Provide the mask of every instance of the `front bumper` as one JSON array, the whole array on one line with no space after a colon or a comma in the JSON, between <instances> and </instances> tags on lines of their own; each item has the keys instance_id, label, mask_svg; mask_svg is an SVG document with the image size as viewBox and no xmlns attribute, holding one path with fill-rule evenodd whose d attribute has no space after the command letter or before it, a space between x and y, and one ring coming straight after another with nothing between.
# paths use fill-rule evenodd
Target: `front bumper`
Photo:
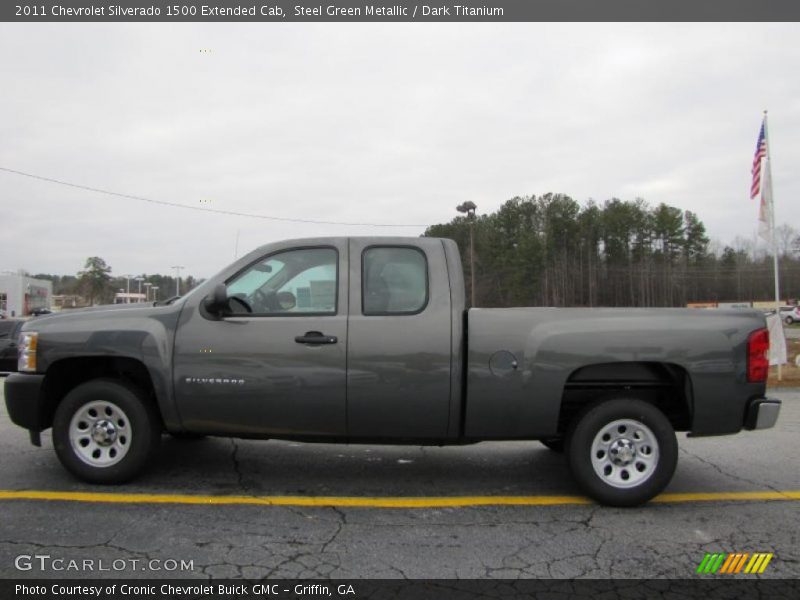
<instances>
[{"instance_id":1,"label":"front bumper","mask_svg":"<svg viewBox=\"0 0 800 600\"><path fill-rule=\"evenodd\" d=\"M780 410L781 404L780 400L769 398L758 398L751 401L746 412L744 424L744 428L748 430L752 430L772 428L776 424Z\"/></svg>"},{"instance_id":2,"label":"front bumper","mask_svg":"<svg viewBox=\"0 0 800 600\"><path fill-rule=\"evenodd\" d=\"M38 438L38 433L50 425L45 423L44 396L42 390L44 375L21 373L13 373L6 378L4 392L7 411L12 422L31 431L31 439L35 442Z\"/></svg>"}]
</instances>

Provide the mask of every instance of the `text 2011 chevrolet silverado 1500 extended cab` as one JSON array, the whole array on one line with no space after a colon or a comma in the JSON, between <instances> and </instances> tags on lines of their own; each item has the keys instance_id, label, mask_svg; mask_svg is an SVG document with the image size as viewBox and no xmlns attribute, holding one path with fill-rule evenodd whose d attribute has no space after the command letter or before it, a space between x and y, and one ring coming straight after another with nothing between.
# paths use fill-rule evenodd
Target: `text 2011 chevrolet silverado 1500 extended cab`
<instances>
[{"instance_id":1,"label":"text 2011 chevrolet silverado 1500 extended cab","mask_svg":"<svg viewBox=\"0 0 800 600\"><path fill-rule=\"evenodd\" d=\"M19 373L6 378L5 395L11 420L29 430L36 445L41 431L52 426L54 448L63 465L80 479L101 483L124 482L139 473L157 448L162 432L355 443L463 444L488 440L541 440L553 449L565 449L573 475L588 495L608 505L636 505L661 492L674 474L678 454L675 430L711 436L774 426L781 402L765 398L769 340L763 315L749 310L528 308L467 309L459 250L452 240L429 238L319 238L278 242L254 250L183 297L161 304L105 306L38 318L25 324L19 342Z\"/></svg>"}]
</instances>

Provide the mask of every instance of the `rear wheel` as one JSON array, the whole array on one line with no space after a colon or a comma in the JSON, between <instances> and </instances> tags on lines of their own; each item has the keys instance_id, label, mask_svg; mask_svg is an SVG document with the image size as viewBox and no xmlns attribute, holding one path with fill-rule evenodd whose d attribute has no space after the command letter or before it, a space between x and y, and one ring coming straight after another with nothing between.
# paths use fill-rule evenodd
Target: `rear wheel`
<instances>
[{"instance_id":1,"label":"rear wheel","mask_svg":"<svg viewBox=\"0 0 800 600\"><path fill-rule=\"evenodd\" d=\"M678 447L673 427L661 411L649 403L636 399L613 399L590 407L575 421L570 431L567 447L570 467L574 476L587 495L604 504L616 506L635 506L648 501L662 491L672 478L677 464Z\"/></svg>"},{"instance_id":2,"label":"rear wheel","mask_svg":"<svg viewBox=\"0 0 800 600\"><path fill-rule=\"evenodd\" d=\"M118 381L106 379L97 379L80 385L69 392L56 408L53 423L53 441L56 454L64 467L79 478L92 483L120 483L131 479L142 470L158 447L161 429L160 421L152 404L136 389Z\"/></svg>"}]
</instances>

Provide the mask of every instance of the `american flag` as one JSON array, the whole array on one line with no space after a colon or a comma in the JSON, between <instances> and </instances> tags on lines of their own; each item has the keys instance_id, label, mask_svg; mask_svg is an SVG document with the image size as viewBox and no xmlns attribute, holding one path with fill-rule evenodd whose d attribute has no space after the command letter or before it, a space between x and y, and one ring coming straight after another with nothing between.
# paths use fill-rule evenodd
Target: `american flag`
<instances>
[{"instance_id":1,"label":"american flag","mask_svg":"<svg viewBox=\"0 0 800 600\"><path fill-rule=\"evenodd\" d=\"M752 173L751 192L751 199L756 197L759 194L761 186L761 165L762 159L766 157L767 151L767 146L765 134L765 123L762 121L751 172Z\"/></svg>"}]
</instances>

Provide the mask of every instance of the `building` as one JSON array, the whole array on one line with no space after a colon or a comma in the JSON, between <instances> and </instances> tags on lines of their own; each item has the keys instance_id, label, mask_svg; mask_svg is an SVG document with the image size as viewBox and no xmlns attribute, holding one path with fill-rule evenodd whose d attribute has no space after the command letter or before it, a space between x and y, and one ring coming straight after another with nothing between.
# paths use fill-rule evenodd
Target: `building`
<instances>
[{"instance_id":1,"label":"building","mask_svg":"<svg viewBox=\"0 0 800 600\"><path fill-rule=\"evenodd\" d=\"M115 294L114 300L114 304L123 304L145 302L146 300L146 294L142 293L130 293L120 292Z\"/></svg>"},{"instance_id":2,"label":"building","mask_svg":"<svg viewBox=\"0 0 800 600\"><path fill-rule=\"evenodd\" d=\"M82 296L74 294L67 295L52 295L53 309L76 308L87 307L88 303Z\"/></svg>"},{"instance_id":3,"label":"building","mask_svg":"<svg viewBox=\"0 0 800 600\"><path fill-rule=\"evenodd\" d=\"M34 310L38 308L51 308L52 294L52 281L36 279L20 273L5 273L0 275L0 308L9 317L16 316L16 317L29 315Z\"/></svg>"}]
</instances>

